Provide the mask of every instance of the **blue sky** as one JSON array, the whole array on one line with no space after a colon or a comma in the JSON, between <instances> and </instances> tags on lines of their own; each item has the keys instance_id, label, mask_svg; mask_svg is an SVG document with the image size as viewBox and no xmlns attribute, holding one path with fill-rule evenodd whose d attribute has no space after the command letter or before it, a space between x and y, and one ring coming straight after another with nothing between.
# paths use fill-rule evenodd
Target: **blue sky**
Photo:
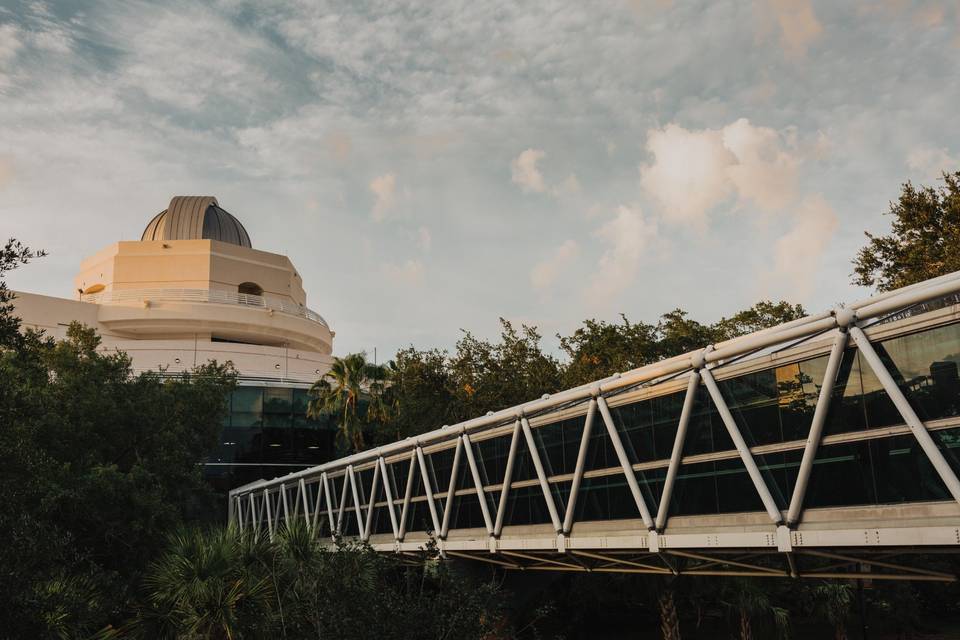
<instances>
[{"instance_id":1,"label":"blue sky","mask_svg":"<svg viewBox=\"0 0 960 640\"><path fill-rule=\"evenodd\" d=\"M476 2L226 0L211 3L117 2L0 2L0 8L0 231L50 252L50 256L10 276L14 288L68 297L79 260L116 239L137 239L148 220L176 194L211 194L246 225L255 247L289 255L303 275L310 306L326 316L337 332L335 353L377 348L381 356L403 345L452 347L462 328L493 337L499 316L540 326L549 348L586 318L652 320L677 305L708 322L765 298L785 298L817 311L867 293L849 285L850 263L867 230L884 232L890 220L882 215L904 180L933 184L942 169L960 170L960 80L960 9L955 1L681 0Z\"/></svg>"}]
</instances>

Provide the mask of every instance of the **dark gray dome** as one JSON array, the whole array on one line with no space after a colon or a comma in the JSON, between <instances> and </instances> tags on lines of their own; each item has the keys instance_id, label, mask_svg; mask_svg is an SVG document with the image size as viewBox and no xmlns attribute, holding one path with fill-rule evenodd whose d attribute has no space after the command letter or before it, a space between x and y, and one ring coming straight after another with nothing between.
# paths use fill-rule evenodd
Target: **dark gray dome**
<instances>
[{"instance_id":1,"label":"dark gray dome","mask_svg":"<svg viewBox=\"0 0 960 640\"><path fill-rule=\"evenodd\" d=\"M231 214L220 207L216 198L212 196L176 196L171 199L168 208L156 215L148 224L141 237L142 241L163 240L209 239L252 248L249 236L242 224Z\"/></svg>"}]
</instances>

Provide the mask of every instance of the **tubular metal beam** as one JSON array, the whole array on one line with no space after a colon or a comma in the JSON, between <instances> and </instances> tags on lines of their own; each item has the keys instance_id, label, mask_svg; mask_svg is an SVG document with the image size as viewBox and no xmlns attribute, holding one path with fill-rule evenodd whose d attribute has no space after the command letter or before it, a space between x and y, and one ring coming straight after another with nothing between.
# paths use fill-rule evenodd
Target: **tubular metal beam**
<instances>
[{"instance_id":1,"label":"tubular metal beam","mask_svg":"<svg viewBox=\"0 0 960 640\"><path fill-rule=\"evenodd\" d=\"M381 457L377 459L384 485L384 491L387 502L387 508L391 524L392 530L395 540L399 540L399 531L394 501L393 490L384 459Z\"/></svg>"},{"instance_id":2,"label":"tubular metal beam","mask_svg":"<svg viewBox=\"0 0 960 640\"><path fill-rule=\"evenodd\" d=\"M413 482L415 470L417 466L416 452L414 449L410 455L408 474L405 490L404 500L402 504L398 538L401 542L405 537L408 512L412 498Z\"/></svg>"},{"instance_id":3,"label":"tubular metal beam","mask_svg":"<svg viewBox=\"0 0 960 640\"><path fill-rule=\"evenodd\" d=\"M336 531L337 535L342 535L343 529L343 521L348 493L348 489L349 481L347 472L345 472L343 476L343 486L338 507L338 513L336 527Z\"/></svg>"},{"instance_id":4,"label":"tubular metal beam","mask_svg":"<svg viewBox=\"0 0 960 640\"><path fill-rule=\"evenodd\" d=\"M446 499L444 505L442 522L439 537L444 540L447 536L452 512L452 507L455 496L456 486L463 444L462 439L458 439L454 455Z\"/></svg>"},{"instance_id":5,"label":"tubular metal beam","mask_svg":"<svg viewBox=\"0 0 960 640\"><path fill-rule=\"evenodd\" d=\"M493 536L499 537L502 531L506 511L507 497L509 492L521 428L520 420L516 420L507 460L497 513Z\"/></svg>"},{"instance_id":6,"label":"tubular metal beam","mask_svg":"<svg viewBox=\"0 0 960 640\"><path fill-rule=\"evenodd\" d=\"M851 326L849 330L857 346L914 435L920 446L955 500L960 503L960 482L930 434L885 366L869 340L859 327Z\"/></svg>"},{"instance_id":7,"label":"tubular metal beam","mask_svg":"<svg viewBox=\"0 0 960 640\"><path fill-rule=\"evenodd\" d=\"M271 505L270 500L269 493L268 489L264 489L264 497L263 497L266 507L267 522L268 528L269 540L273 541L274 532L274 528L273 519L271 515Z\"/></svg>"},{"instance_id":8,"label":"tubular metal beam","mask_svg":"<svg viewBox=\"0 0 960 640\"><path fill-rule=\"evenodd\" d=\"M833 388L836 381L848 339L848 333L844 330L840 330L835 339L826 367L825 372L800 465L796 482L787 514L787 525L793 527L798 523L802 515L804 498L818 448L821 440L833 393Z\"/></svg>"},{"instance_id":9,"label":"tubular metal beam","mask_svg":"<svg viewBox=\"0 0 960 640\"><path fill-rule=\"evenodd\" d=\"M525 416L521 420L521 424L530 455L535 468L543 495L554 529L558 533L562 531L562 527L553 497L548 480L539 455L535 440L532 433L529 422Z\"/></svg>"},{"instance_id":10,"label":"tubular metal beam","mask_svg":"<svg viewBox=\"0 0 960 640\"><path fill-rule=\"evenodd\" d=\"M463 434L460 438L464 445L464 448L473 479L477 494L484 523L489 535L493 535L493 525L488 505L483 482L472 450L472 446L468 434Z\"/></svg>"},{"instance_id":11,"label":"tubular metal beam","mask_svg":"<svg viewBox=\"0 0 960 640\"><path fill-rule=\"evenodd\" d=\"M625 451L611 414L604 398L600 395L597 399L598 407L619 460L624 474L643 521L648 530L654 529L655 525L641 492L635 473Z\"/></svg>"},{"instance_id":12,"label":"tubular metal beam","mask_svg":"<svg viewBox=\"0 0 960 640\"><path fill-rule=\"evenodd\" d=\"M738 427L710 371L704 367L700 373L707 388L747 471L772 521L779 526L783 522L783 518L763 479L750 451L740 432Z\"/></svg>"},{"instance_id":13,"label":"tubular metal beam","mask_svg":"<svg viewBox=\"0 0 960 640\"><path fill-rule=\"evenodd\" d=\"M324 488L323 479L321 478L317 483L315 502L313 514L311 518L311 530L315 535L319 530L319 528L322 524L320 515L323 511L324 493Z\"/></svg>"},{"instance_id":14,"label":"tubular metal beam","mask_svg":"<svg viewBox=\"0 0 960 640\"><path fill-rule=\"evenodd\" d=\"M672 493L681 462L684 445L689 423L700 381L700 374L696 371L692 371L689 375L688 384L675 437L669 465L666 476L655 523L656 530L661 533L664 529L667 521Z\"/></svg>"},{"instance_id":15,"label":"tubular metal beam","mask_svg":"<svg viewBox=\"0 0 960 640\"><path fill-rule=\"evenodd\" d=\"M365 525L362 531L362 538L364 542L368 541L371 533L372 520L375 507L377 492L379 488L380 473L380 469L379 465L375 465L372 480L370 494L368 498L368 505Z\"/></svg>"},{"instance_id":16,"label":"tubular metal beam","mask_svg":"<svg viewBox=\"0 0 960 640\"><path fill-rule=\"evenodd\" d=\"M593 425L597 409L597 403L596 399L591 399L587 410L573 478L570 492L565 510L562 532L568 535L572 529L574 516L580 487L585 469L586 458Z\"/></svg>"},{"instance_id":17,"label":"tubular metal beam","mask_svg":"<svg viewBox=\"0 0 960 640\"><path fill-rule=\"evenodd\" d=\"M355 515L358 527L357 531L359 536L362 536L364 529L361 510L361 503L359 498L358 489L353 466L351 465L347 470L351 488L351 492L354 504Z\"/></svg>"},{"instance_id":18,"label":"tubular metal beam","mask_svg":"<svg viewBox=\"0 0 960 640\"><path fill-rule=\"evenodd\" d=\"M331 538L334 534L335 530L335 524L333 511L334 509L334 500L335 496L331 492L329 484L329 478L326 472L324 472L321 477L328 509L327 509Z\"/></svg>"},{"instance_id":19,"label":"tubular metal beam","mask_svg":"<svg viewBox=\"0 0 960 640\"><path fill-rule=\"evenodd\" d=\"M302 477L299 482L299 492L301 500L297 504L302 503L306 530L311 531L311 517L309 504L308 493L305 481Z\"/></svg>"},{"instance_id":20,"label":"tubular metal beam","mask_svg":"<svg viewBox=\"0 0 960 640\"><path fill-rule=\"evenodd\" d=\"M287 495L286 486L285 484L281 484L280 489L280 494L282 503L284 524L288 524L290 516L289 511Z\"/></svg>"},{"instance_id":21,"label":"tubular metal beam","mask_svg":"<svg viewBox=\"0 0 960 640\"><path fill-rule=\"evenodd\" d=\"M423 483L432 522L434 527L434 531L439 535L440 527L440 523L434 497L434 494L422 448L417 446L416 453L420 468Z\"/></svg>"}]
</instances>

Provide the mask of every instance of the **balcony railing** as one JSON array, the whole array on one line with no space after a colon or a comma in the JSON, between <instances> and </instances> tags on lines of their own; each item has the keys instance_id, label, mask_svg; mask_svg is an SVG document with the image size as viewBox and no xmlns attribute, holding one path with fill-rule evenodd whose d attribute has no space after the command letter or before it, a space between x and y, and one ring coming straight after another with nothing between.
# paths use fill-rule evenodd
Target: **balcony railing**
<instances>
[{"instance_id":1,"label":"balcony railing","mask_svg":"<svg viewBox=\"0 0 960 640\"><path fill-rule=\"evenodd\" d=\"M81 295L81 301L104 305L119 304L161 302L212 303L218 304L238 305L272 310L304 318L321 324L329 329L329 326L322 316L306 307L278 297L270 297L220 290L198 289L178 289L157 288L153 289L126 289Z\"/></svg>"}]
</instances>

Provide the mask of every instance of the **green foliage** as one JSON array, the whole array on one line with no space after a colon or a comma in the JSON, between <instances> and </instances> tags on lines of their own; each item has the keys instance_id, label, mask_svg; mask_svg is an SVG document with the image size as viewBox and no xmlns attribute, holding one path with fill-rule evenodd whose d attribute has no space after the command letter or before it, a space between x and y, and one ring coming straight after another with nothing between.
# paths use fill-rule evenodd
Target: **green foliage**
<instances>
[{"instance_id":1,"label":"green foliage","mask_svg":"<svg viewBox=\"0 0 960 640\"><path fill-rule=\"evenodd\" d=\"M943 173L944 186L937 188L923 186L915 187L909 182L903 185L899 199L891 204L888 214L894 217L891 234L882 236L865 233L869 240L867 246L861 249L854 260L853 283L886 291L901 287L955 271L960 270L960 171L953 173Z\"/></svg>"},{"instance_id":2,"label":"green foliage","mask_svg":"<svg viewBox=\"0 0 960 640\"><path fill-rule=\"evenodd\" d=\"M403 565L399 556L377 553L363 544L339 542L333 547L318 540L298 521L289 528L282 527L272 542L224 529L189 530L173 536L166 550L151 567L143 593L145 602L130 626L131 636L145 638L341 638L346 639L389 638L482 638L501 625L499 591L496 582L477 583L457 575L449 565L432 560L425 554L418 566Z\"/></svg>"},{"instance_id":3,"label":"green foliage","mask_svg":"<svg viewBox=\"0 0 960 640\"><path fill-rule=\"evenodd\" d=\"M213 363L168 380L155 373L135 375L125 354L104 352L94 331L75 323L68 328L66 339L58 342L34 331L19 333L19 323L11 313L9 292L0 284L0 323L5 331L0 349L0 449L5 455L0 470L0 529L5 535L0 550L0 628L7 637L87 637L119 616L132 586L136 584L148 560L162 547L166 531L186 520L219 513L220 500L215 500L197 465L215 445L226 406L224 400L236 377L230 367ZM0 273L38 255L12 241L0 255Z\"/></svg>"},{"instance_id":4,"label":"green foliage","mask_svg":"<svg viewBox=\"0 0 960 640\"><path fill-rule=\"evenodd\" d=\"M13 302L15 296L12 291L7 288L5 281L0 280L0 348L12 347L20 343L22 338L19 332L19 319L14 315ZM0 279L7 272L34 259L45 255L44 251L34 251L12 238L0 250Z\"/></svg>"},{"instance_id":5,"label":"green foliage","mask_svg":"<svg viewBox=\"0 0 960 640\"><path fill-rule=\"evenodd\" d=\"M389 418L389 409L382 398L389 374L389 368L382 366L377 366L367 362L364 353L354 353L341 358L335 357L330 371L314 384L309 391L311 398L308 404L307 415L317 419L326 414L333 416L338 426L338 437L341 447L358 451L365 448L364 431L372 424L384 424ZM362 396L368 399L366 414L361 416L360 405Z\"/></svg>"}]
</instances>

